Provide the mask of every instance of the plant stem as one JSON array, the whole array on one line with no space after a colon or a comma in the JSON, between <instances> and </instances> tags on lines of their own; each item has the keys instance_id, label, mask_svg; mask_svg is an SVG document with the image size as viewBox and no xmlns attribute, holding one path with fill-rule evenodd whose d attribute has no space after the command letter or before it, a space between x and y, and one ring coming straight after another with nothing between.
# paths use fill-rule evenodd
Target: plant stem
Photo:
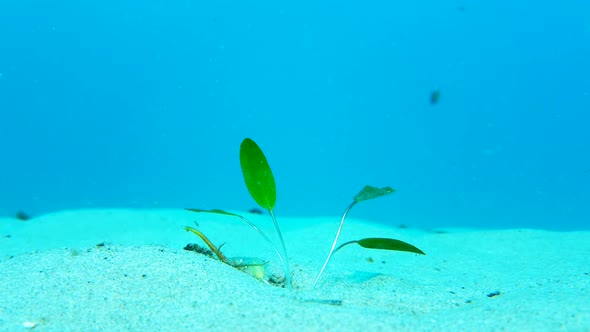
<instances>
[{"instance_id":1,"label":"plant stem","mask_svg":"<svg viewBox=\"0 0 590 332\"><path fill-rule=\"evenodd\" d=\"M358 201L353 201L347 208L344 213L340 222L336 235L329 253L320 271L313 284L312 289L315 289L319 280L327 265L333 253L335 248L345 220L347 215L350 210L357 202Z\"/></svg>"},{"instance_id":2,"label":"plant stem","mask_svg":"<svg viewBox=\"0 0 590 332\"><path fill-rule=\"evenodd\" d=\"M196 229L188 226L185 226L185 230L193 233L200 237L209 247L217 256L219 260L229 265L231 265L227 258L222 253L220 250L221 246L218 249L203 233Z\"/></svg>"},{"instance_id":3,"label":"plant stem","mask_svg":"<svg viewBox=\"0 0 590 332\"><path fill-rule=\"evenodd\" d=\"M349 241L344 243L339 246L334 251L334 253L338 252L340 249L347 245L351 244L358 243L358 240L351 240L353 241Z\"/></svg>"},{"instance_id":4,"label":"plant stem","mask_svg":"<svg viewBox=\"0 0 590 332\"><path fill-rule=\"evenodd\" d=\"M260 236L264 238L267 243L271 246L277 255L282 264L284 270L286 274L287 274L289 270L287 264L278 249L270 239L259 229L256 225L246 218L240 215L235 215L237 216L243 221L245 222L257 232Z\"/></svg>"},{"instance_id":5,"label":"plant stem","mask_svg":"<svg viewBox=\"0 0 590 332\"><path fill-rule=\"evenodd\" d=\"M279 239L281 243L284 255L283 268L284 266L285 274L285 281L288 289L292 289L291 280L291 275L288 262L288 256L285 244L277 221L273 212L273 210L269 209L269 214L270 214L277 232L278 234Z\"/></svg>"}]
</instances>

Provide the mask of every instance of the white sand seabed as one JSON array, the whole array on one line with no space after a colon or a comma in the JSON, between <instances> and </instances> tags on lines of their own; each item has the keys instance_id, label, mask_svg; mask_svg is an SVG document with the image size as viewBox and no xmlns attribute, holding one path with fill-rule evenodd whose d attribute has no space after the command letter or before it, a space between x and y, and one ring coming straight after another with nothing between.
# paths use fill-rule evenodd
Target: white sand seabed
<instances>
[{"instance_id":1,"label":"white sand seabed","mask_svg":"<svg viewBox=\"0 0 590 332\"><path fill-rule=\"evenodd\" d=\"M391 237L411 243L423 250L426 255L366 249L352 245L335 254L316 290L310 289L334 237L339 218L279 218L289 253L295 289L291 290L268 285L216 260L182 249L188 243L203 244L198 237L183 230L183 226L199 222L199 228L216 244L226 243L222 249L227 256L249 256L269 260L268 272L283 275L279 260L262 239L238 219L178 210L83 210L54 213L26 221L0 218L0 331L19 331L31 329L42 331L225 331L229 330L276 331L459 331L590 331L590 232L554 232L538 230L470 230L448 229L443 232L402 229L351 219L344 226L340 242L367 237ZM272 238L276 238L269 216L247 215Z\"/></svg>"}]
</instances>

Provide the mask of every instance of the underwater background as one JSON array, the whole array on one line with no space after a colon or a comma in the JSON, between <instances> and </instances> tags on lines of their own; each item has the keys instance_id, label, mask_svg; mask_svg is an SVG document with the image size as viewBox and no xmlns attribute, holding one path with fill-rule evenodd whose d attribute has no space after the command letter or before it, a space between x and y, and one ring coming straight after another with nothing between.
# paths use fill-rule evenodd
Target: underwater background
<instances>
[{"instance_id":1,"label":"underwater background","mask_svg":"<svg viewBox=\"0 0 590 332\"><path fill-rule=\"evenodd\" d=\"M455 227L575 229L590 229L590 1L362 1L229 1L161 0L132 1L4 0L0 4L0 215L13 216L18 210L34 215L65 209L98 208L219 208L244 211L256 206L246 191L238 161L239 145L245 136L254 139L266 154L277 183L277 216L339 216L364 184L397 188L395 195L359 205L350 216L388 224L415 227Z\"/></svg>"}]
</instances>

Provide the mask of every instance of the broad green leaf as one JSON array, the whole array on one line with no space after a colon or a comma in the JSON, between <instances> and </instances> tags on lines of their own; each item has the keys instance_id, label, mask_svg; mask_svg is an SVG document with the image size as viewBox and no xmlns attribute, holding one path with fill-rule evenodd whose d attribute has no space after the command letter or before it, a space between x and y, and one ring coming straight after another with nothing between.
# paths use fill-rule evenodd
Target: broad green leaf
<instances>
[{"instance_id":1,"label":"broad green leaf","mask_svg":"<svg viewBox=\"0 0 590 332\"><path fill-rule=\"evenodd\" d=\"M387 238L365 238L354 242L365 248L374 249L380 249L400 251L411 252L419 254L425 255L425 253L416 247L408 243L398 240Z\"/></svg>"},{"instance_id":2,"label":"broad green leaf","mask_svg":"<svg viewBox=\"0 0 590 332\"><path fill-rule=\"evenodd\" d=\"M354 202L357 203L363 201L372 199L391 194L392 193L396 191L396 190L390 187L377 188L375 187L370 186L366 185L355 197L354 195Z\"/></svg>"},{"instance_id":3,"label":"broad green leaf","mask_svg":"<svg viewBox=\"0 0 590 332\"><path fill-rule=\"evenodd\" d=\"M267 210L272 210L276 202L276 190L274 178L267 160L259 146L252 140L247 138L243 140L240 149L240 162L245 182L248 190L252 198L263 208Z\"/></svg>"}]
</instances>

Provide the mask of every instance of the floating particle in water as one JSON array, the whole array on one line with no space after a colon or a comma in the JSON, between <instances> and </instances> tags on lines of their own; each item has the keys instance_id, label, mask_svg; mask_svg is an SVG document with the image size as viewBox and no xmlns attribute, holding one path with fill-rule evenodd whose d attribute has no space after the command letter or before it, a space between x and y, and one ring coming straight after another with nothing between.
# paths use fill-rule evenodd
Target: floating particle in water
<instances>
[{"instance_id":1,"label":"floating particle in water","mask_svg":"<svg viewBox=\"0 0 590 332\"><path fill-rule=\"evenodd\" d=\"M440 96L440 91L439 89L435 89L431 91L430 98L430 103L431 105L435 105L439 102Z\"/></svg>"}]
</instances>

